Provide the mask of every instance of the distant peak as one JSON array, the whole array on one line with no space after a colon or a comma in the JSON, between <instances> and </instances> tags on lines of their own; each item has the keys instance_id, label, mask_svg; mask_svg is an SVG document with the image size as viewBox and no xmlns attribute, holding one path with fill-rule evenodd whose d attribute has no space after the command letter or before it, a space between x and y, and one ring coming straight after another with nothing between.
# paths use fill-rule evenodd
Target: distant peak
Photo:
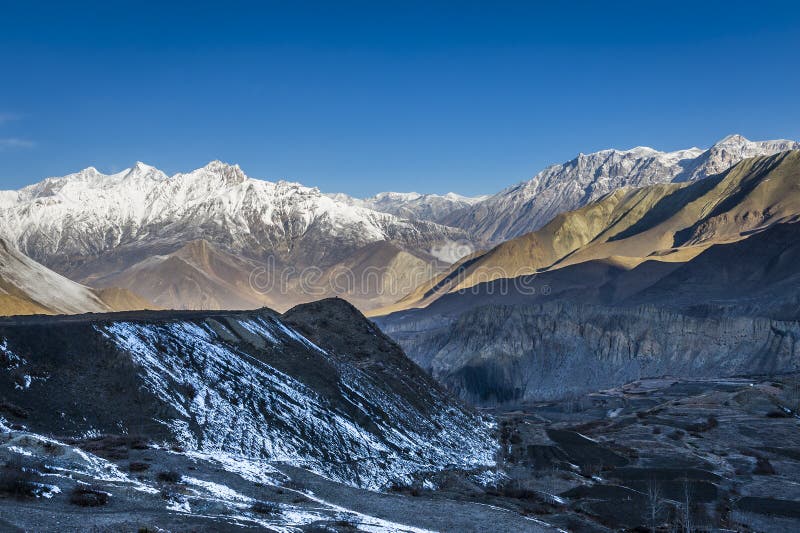
<instances>
[{"instance_id":1,"label":"distant peak","mask_svg":"<svg viewBox=\"0 0 800 533\"><path fill-rule=\"evenodd\" d=\"M197 169L207 173L216 175L222 178L225 182L234 183L241 183L245 181L247 177L238 164L231 164L218 160L213 160L200 169Z\"/></svg>"},{"instance_id":2,"label":"distant peak","mask_svg":"<svg viewBox=\"0 0 800 533\"><path fill-rule=\"evenodd\" d=\"M751 142L746 138L739 134L731 134L718 141L714 146L729 145L740 145L745 144Z\"/></svg>"},{"instance_id":3,"label":"distant peak","mask_svg":"<svg viewBox=\"0 0 800 533\"><path fill-rule=\"evenodd\" d=\"M210 170L225 170L230 169L241 170L238 164L231 164L224 162L220 160L213 160L206 164L203 168Z\"/></svg>"}]
</instances>

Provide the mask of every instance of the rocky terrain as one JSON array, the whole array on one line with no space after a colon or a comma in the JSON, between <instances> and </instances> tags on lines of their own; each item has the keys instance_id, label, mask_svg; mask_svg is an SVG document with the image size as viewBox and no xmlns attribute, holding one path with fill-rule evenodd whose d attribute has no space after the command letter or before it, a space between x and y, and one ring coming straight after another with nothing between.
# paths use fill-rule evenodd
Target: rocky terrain
<instances>
[{"instance_id":1,"label":"rocky terrain","mask_svg":"<svg viewBox=\"0 0 800 533\"><path fill-rule=\"evenodd\" d=\"M343 300L325 300L280 314L268 310L232 312L139 312L61 317L15 317L0 320L0 388L0 528L9 531L225 531L328 532L517 531L607 531L680 528L749 531L791 530L798 527L796 481L800 458L796 455L800 380L796 374L763 373L751 377L635 379L625 385L584 393L575 391L557 402L517 400L479 414L455 401L403 355L396 345Z\"/></svg>"},{"instance_id":2,"label":"rocky terrain","mask_svg":"<svg viewBox=\"0 0 800 533\"><path fill-rule=\"evenodd\" d=\"M800 474L798 400L798 375L792 374L721 379L647 379L553 403L522 403L515 409L496 412L501 419L501 440L505 443L504 470L512 481L496 491L497 495L516 495L519 507L569 531L795 531L800 525L798 478Z\"/></svg>"},{"instance_id":3,"label":"rocky terrain","mask_svg":"<svg viewBox=\"0 0 800 533\"><path fill-rule=\"evenodd\" d=\"M92 523L103 530L198 528L202 530L313 530L321 524L336 530L381 530L416 531L464 521L477 531L495 520L514 529L544 530L544 524L512 512L453 502L434 502L423 516L407 516L407 510L423 504L405 503L402 487L429 487L446 471L479 488L497 478L496 424L455 401L400 352L398 347L343 300L327 300L295 308L282 316L267 309L248 312L145 312L91 316L10 318L0 321L2 456L6 463L0 470L0 519L23 530L37 524L45 530L78 531Z\"/></svg>"},{"instance_id":4,"label":"rocky terrain","mask_svg":"<svg viewBox=\"0 0 800 533\"><path fill-rule=\"evenodd\" d=\"M445 315L410 313L388 320L379 320L383 329L401 344L408 355L463 398L479 405L507 404L523 400L557 399L621 384L642 377L669 376L686 377L719 377L762 372L789 372L800 366L800 350L796 342L800 335L798 322L739 316L693 316L653 306L618 307L552 302L551 303L477 307L459 314Z\"/></svg>"}]
</instances>

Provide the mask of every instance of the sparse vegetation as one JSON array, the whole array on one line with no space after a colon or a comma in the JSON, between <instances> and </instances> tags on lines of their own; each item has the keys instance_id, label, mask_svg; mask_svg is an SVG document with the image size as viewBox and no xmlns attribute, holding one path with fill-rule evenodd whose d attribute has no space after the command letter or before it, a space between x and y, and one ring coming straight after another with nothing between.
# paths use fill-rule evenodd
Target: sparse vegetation
<instances>
[{"instance_id":1,"label":"sparse vegetation","mask_svg":"<svg viewBox=\"0 0 800 533\"><path fill-rule=\"evenodd\" d=\"M162 471L157 474L156 479L161 482L168 483L179 483L182 479L182 475L175 471Z\"/></svg>"},{"instance_id":2,"label":"sparse vegetation","mask_svg":"<svg viewBox=\"0 0 800 533\"><path fill-rule=\"evenodd\" d=\"M16 404L10 402L5 399L0 399L0 411L9 415L16 418L23 419L27 419L29 416L29 412L25 409L16 405Z\"/></svg>"},{"instance_id":3,"label":"sparse vegetation","mask_svg":"<svg viewBox=\"0 0 800 533\"><path fill-rule=\"evenodd\" d=\"M717 427L719 424L717 418L712 415L708 417L706 421L698 423L692 424L686 428L691 432L696 433L700 433L705 432Z\"/></svg>"},{"instance_id":4,"label":"sparse vegetation","mask_svg":"<svg viewBox=\"0 0 800 533\"><path fill-rule=\"evenodd\" d=\"M109 502L110 494L106 492L87 485L79 485L73 489L70 495L70 503L83 507L96 507L105 505Z\"/></svg>"},{"instance_id":5,"label":"sparse vegetation","mask_svg":"<svg viewBox=\"0 0 800 533\"><path fill-rule=\"evenodd\" d=\"M25 468L18 464L13 462L8 464L0 470L0 494L18 498L22 498L35 497L38 486L34 480L35 476L30 470Z\"/></svg>"},{"instance_id":6,"label":"sparse vegetation","mask_svg":"<svg viewBox=\"0 0 800 533\"><path fill-rule=\"evenodd\" d=\"M150 465L145 462L134 461L130 462L128 468L130 472L143 472L149 469Z\"/></svg>"},{"instance_id":7,"label":"sparse vegetation","mask_svg":"<svg viewBox=\"0 0 800 533\"><path fill-rule=\"evenodd\" d=\"M756 465L753 471L754 475L773 475L777 473L774 468L768 459L764 457L757 457Z\"/></svg>"},{"instance_id":8,"label":"sparse vegetation","mask_svg":"<svg viewBox=\"0 0 800 533\"><path fill-rule=\"evenodd\" d=\"M681 440L685 436L685 432L681 430L676 430L667 434L667 437L673 440Z\"/></svg>"},{"instance_id":9,"label":"sparse vegetation","mask_svg":"<svg viewBox=\"0 0 800 533\"><path fill-rule=\"evenodd\" d=\"M271 516L276 515L280 513L280 506L272 502L256 501L251 506L250 510L257 514Z\"/></svg>"},{"instance_id":10,"label":"sparse vegetation","mask_svg":"<svg viewBox=\"0 0 800 533\"><path fill-rule=\"evenodd\" d=\"M149 447L148 440L144 437L140 435L104 435L89 439L82 439L68 440L67 443L75 445L88 452L110 460L123 460L128 458L131 449L138 450L146 449Z\"/></svg>"}]
</instances>

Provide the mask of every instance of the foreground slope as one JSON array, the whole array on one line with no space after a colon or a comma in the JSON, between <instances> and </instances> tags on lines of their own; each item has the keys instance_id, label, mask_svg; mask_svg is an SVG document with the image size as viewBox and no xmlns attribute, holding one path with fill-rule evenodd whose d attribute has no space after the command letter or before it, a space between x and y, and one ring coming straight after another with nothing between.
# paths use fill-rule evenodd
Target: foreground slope
<instances>
[{"instance_id":1,"label":"foreground slope","mask_svg":"<svg viewBox=\"0 0 800 533\"><path fill-rule=\"evenodd\" d=\"M197 454L211 455L224 464L240 463L242 468L260 469L264 460L301 466L338 481L373 489L452 465L479 468L493 465L494 448L488 423L456 403L403 354L401 350L351 306L340 300L330 300L293 310L283 317L269 310L235 313L159 312L53 318L6 319L0 322L0 352L11 370L1 373L8 402L32 414L27 422L32 431L75 437L89 433L138 433L157 442L166 441Z\"/></svg>"}]
</instances>

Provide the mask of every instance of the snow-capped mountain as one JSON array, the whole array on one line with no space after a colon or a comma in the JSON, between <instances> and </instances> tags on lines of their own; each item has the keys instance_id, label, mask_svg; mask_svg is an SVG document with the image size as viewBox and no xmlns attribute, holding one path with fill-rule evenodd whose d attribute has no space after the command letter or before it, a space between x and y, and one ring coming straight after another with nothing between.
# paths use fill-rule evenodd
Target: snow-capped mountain
<instances>
[{"instance_id":1,"label":"snow-capped mountain","mask_svg":"<svg viewBox=\"0 0 800 533\"><path fill-rule=\"evenodd\" d=\"M329 195L333 198L346 204L368 208L377 211L392 214L403 218L425 220L438 222L451 213L458 210L469 207L489 197L487 196L468 197L452 192L443 195L431 194L422 194L415 192L383 192L371 197L362 199L356 198L340 193Z\"/></svg>"},{"instance_id":2,"label":"snow-capped mountain","mask_svg":"<svg viewBox=\"0 0 800 533\"><path fill-rule=\"evenodd\" d=\"M787 150L800 149L800 143L788 140L750 141L739 135L729 135L707 150L693 148L672 152L662 152L646 147L638 147L628 150L610 149L588 154L581 153L573 160L546 168L530 180L508 188L483 201L442 218L442 223L467 230L473 238L496 242L515 237L536 230L561 213L578 208L616 189L627 186L638 187L661 183L696 180L722 172L745 158L773 154Z\"/></svg>"},{"instance_id":3,"label":"snow-capped mountain","mask_svg":"<svg viewBox=\"0 0 800 533\"><path fill-rule=\"evenodd\" d=\"M61 178L50 178L16 192L16 196L6 193L0 217L5 235L31 256L44 262L53 262L55 255L90 256L115 247L145 240L184 241L210 236L235 250L258 256L267 251L286 256L296 254L299 241L310 237L335 240L341 245L352 247L383 240L394 240L410 246L424 245L442 238L461 237L458 231L425 222L411 222L361 207L347 205L323 195L318 189L284 181L272 182L248 178L238 166L215 161L199 169L167 177L163 172L142 163L117 174L104 175L92 167ZM332 248L314 253L322 258L341 249Z\"/></svg>"},{"instance_id":4,"label":"snow-capped mountain","mask_svg":"<svg viewBox=\"0 0 800 533\"><path fill-rule=\"evenodd\" d=\"M122 270L155 255L170 254L191 242L203 239L228 252L261 262L271 261L276 268L291 267L295 273L306 267L327 269L347 259L367 245L386 242L427 261L436 261L430 254L440 243L464 239L463 231L420 220L405 220L396 216L345 203L324 195L318 189L284 181L272 182L249 178L238 166L213 161L204 167L169 177L154 167L140 163L119 173L106 175L91 167L60 178L50 178L17 191L6 191L0 194L0 232L29 256L73 280L88 282Z\"/></svg>"}]
</instances>

